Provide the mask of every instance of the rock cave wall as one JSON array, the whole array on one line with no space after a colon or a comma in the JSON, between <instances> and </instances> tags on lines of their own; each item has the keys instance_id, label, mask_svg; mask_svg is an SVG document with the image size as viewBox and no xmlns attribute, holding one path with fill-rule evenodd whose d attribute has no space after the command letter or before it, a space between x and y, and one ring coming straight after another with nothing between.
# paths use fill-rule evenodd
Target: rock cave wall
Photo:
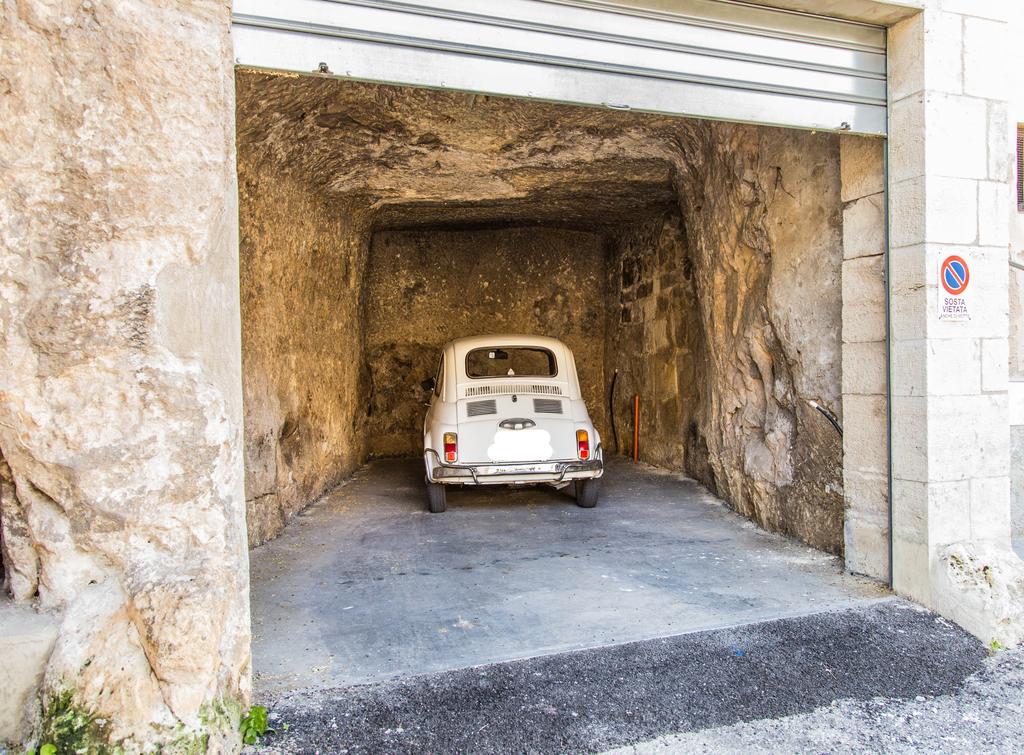
<instances>
[{"instance_id":1,"label":"rock cave wall","mask_svg":"<svg viewBox=\"0 0 1024 755\"><path fill-rule=\"evenodd\" d=\"M676 211L628 226L608 236L607 286L605 370L609 380L618 371L615 392L615 411L619 453L633 453L633 395L640 396L641 460L662 467L693 472L686 454L686 443L693 424L694 413L703 393L697 373L704 357L691 260L681 215ZM615 442L610 432L606 436L606 449ZM700 464L700 458L694 455L693 464Z\"/></svg>"},{"instance_id":2,"label":"rock cave wall","mask_svg":"<svg viewBox=\"0 0 1024 755\"><path fill-rule=\"evenodd\" d=\"M362 322L366 332L366 361L371 371L365 434L369 456L421 455L424 393L419 382L434 374L441 345L452 338L490 333L515 333L549 335L564 340L574 351L584 397L604 437L604 299L605 271L604 238L598 234L568 229L534 227L450 231L440 230L379 231L373 235L367 275Z\"/></svg>"},{"instance_id":3,"label":"rock cave wall","mask_svg":"<svg viewBox=\"0 0 1024 755\"><path fill-rule=\"evenodd\" d=\"M737 509L767 529L789 533L822 550L841 554L843 545L842 448L840 435L811 404L812 400L841 417L841 297L842 229L839 169L839 142L836 136L767 128L718 124L687 147L678 192L691 252L705 348L699 375L707 392L695 411L696 431L687 439L691 451L688 470Z\"/></svg>"},{"instance_id":4,"label":"rock cave wall","mask_svg":"<svg viewBox=\"0 0 1024 755\"><path fill-rule=\"evenodd\" d=\"M349 397L334 400L362 405L374 455L413 452L420 419L417 382L432 371L435 346L460 330L430 318L401 318L402 306L426 307L433 279L451 275L440 261L469 251L455 239L491 238L498 248L515 234L582 233L603 239L605 295L591 303L573 302L568 272L551 283L568 289L569 305L560 307L554 287L532 298L508 329L552 331L566 326L565 312L595 311L605 330L602 364L585 368L592 405L610 442L605 413L607 383L614 369L620 369L618 421L622 439L630 442L628 401L633 391L641 394L644 415L641 447L644 460L690 473L765 528L789 533L829 552L841 552L843 515L840 436L810 402L819 403L840 417L840 267L842 256L838 137L829 135L347 82L317 77L296 79L243 71L238 73L240 154L245 143L293 171L339 217L358 215L374 236L361 315L347 326L364 334L367 363L381 365L362 381L349 379ZM450 307L473 332L504 303L475 296L472 282L455 276L462 299ZM322 482L345 473L360 456L327 460ZM499 253L491 262L489 293L510 272ZM284 411L250 440L279 436ZM294 455L317 454L312 436L301 436ZM563 263L557 244L538 243L545 255ZM590 347L575 344L571 333L565 336L588 362Z\"/></svg>"},{"instance_id":5,"label":"rock cave wall","mask_svg":"<svg viewBox=\"0 0 1024 755\"><path fill-rule=\"evenodd\" d=\"M306 183L288 174L287 167L249 148L244 140L239 151L239 201L242 310L247 526L250 546L255 546L278 534L290 516L350 474L366 458L362 429L366 376L360 308L368 234L358 208L330 205Z\"/></svg>"}]
</instances>

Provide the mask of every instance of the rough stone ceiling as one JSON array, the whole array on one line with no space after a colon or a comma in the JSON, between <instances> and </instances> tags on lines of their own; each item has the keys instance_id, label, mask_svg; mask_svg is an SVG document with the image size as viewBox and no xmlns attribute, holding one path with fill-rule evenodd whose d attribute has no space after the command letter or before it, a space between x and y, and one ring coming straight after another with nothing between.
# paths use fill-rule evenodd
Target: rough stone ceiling
<instances>
[{"instance_id":1,"label":"rough stone ceiling","mask_svg":"<svg viewBox=\"0 0 1024 755\"><path fill-rule=\"evenodd\" d=\"M257 170L288 170L334 200L370 208L376 228L458 227L537 224L584 228L612 225L664 210L678 201L674 178L681 145L708 127L699 121L450 92L369 84L316 76L277 75L241 69L236 73L238 158Z\"/></svg>"}]
</instances>

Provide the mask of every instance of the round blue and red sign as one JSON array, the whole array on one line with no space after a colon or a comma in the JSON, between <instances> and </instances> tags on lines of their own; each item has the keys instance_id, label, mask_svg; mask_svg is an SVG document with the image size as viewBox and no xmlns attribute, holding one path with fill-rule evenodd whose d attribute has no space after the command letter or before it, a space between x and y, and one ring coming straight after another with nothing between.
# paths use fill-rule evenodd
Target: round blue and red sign
<instances>
[{"instance_id":1,"label":"round blue and red sign","mask_svg":"<svg viewBox=\"0 0 1024 755\"><path fill-rule=\"evenodd\" d=\"M953 255L943 261L940 274L942 284L948 293L954 296L959 296L966 290L970 277L968 265L963 258Z\"/></svg>"}]
</instances>

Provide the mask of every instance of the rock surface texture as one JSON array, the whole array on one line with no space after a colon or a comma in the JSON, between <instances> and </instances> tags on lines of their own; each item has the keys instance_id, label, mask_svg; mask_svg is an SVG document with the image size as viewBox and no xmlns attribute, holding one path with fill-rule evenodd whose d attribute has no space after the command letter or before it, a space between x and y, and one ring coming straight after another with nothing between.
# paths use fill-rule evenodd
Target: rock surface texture
<instances>
[{"instance_id":1,"label":"rock surface texture","mask_svg":"<svg viewBox=\"0 0 1024 755\"><path fill-rule=\"evenodd\" d=\"M28 731L71 753L117 744L126 751L235 747L237 711L249 692L249 614L242 464L234 143L230 120L233 98L227 4L204 0L172 5L138 0L6 3L0 9L0 335L0 508L5 586L17 601L31 601L56 617L60 627L27 719ZM69 719L77 722L72 733L57 731Z\"/></svg>"},{"instance_id":2,"label":"rock surface texture","mask_svg":"<svg viewBox=\"0 0 1024 755\"><path fill-rule=\"evenodd\" d=\"M421 455L425 395L419 382L436 373L440 345L452 338L487 333L536 333L561 338L573 350L584 397L602 434L604 399L604 246L602 236L581 231L546 227L456 231L384 231L374 234L365 292L366 361L372 378L366 408L366 436L371 456Z\"/></svg>"},{"instance_id":3,"label":"rock surface texture","mask_svg":"<svg viewBox=\"0 0 1024 755\"><path fill-rule=\"evenodd\" d=\"M583 365L592 412L604 423L609 379L620 369L616 414L623 452L629 449L631 395L642 396L641 458L695 475L758 523L835 553L842 549L841 438L810 401L840 414L840 269L842 253L838 139L832 136L351 82L238 71L237 109L242 205L243 313L245 337L250 538L256 543L277 532L287 515L369 454L414 453L423 409L417 387L443 341L466 332L525 330L566 336ZM290 269L312 253L319 261L315 271ZM339 324L322 321L329 310L347 319ZM566 266L568 247L577 248L575 264ZM300 203L315 203L315 221Z\"/></svg>"}]
</instances>

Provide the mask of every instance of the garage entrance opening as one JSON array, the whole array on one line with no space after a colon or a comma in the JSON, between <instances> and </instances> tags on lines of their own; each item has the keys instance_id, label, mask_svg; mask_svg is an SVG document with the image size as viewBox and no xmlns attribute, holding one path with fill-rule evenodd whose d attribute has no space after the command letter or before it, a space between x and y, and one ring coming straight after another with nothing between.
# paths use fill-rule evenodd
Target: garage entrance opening
<instances>
[{"instance_id":1,"label":"garage entrance opening","mask_svg":"<svg viewBox=\"0 0 1024 755\"><path fill-rule=\"evenodd\" d=\"M835 135L679 118L241 69L236 73L248 522L253 547L278 536L291 516L341 483L369 460L400 457L401 484L387 474L359 510L371 521L416 485L425 395L420 383L433 374L441 345L451 338L488 333L529 333L562 338L574 351L585 398L609 459L632 453L632 397L641 400L640 460L692 478L758 524L835 555L842 549L841 438L819 407L840 416L841 216L838 139ZM449 495L449 519L486 499L506 516L515 502L564 507L566 496L510 495L501 488ZM326 538L319 548L359 548L349 538ZM425 518L425 491L418 492L420 503L403 514ZM358 530L360 517L350 510L344 520ZM624 467L613 462L607 475L620 475ZM396 462L378 462L361 476ZM619 482L619 505L629 505ZM514 547L512 531L501 542Z\"/></svg>"}]
</instances>

